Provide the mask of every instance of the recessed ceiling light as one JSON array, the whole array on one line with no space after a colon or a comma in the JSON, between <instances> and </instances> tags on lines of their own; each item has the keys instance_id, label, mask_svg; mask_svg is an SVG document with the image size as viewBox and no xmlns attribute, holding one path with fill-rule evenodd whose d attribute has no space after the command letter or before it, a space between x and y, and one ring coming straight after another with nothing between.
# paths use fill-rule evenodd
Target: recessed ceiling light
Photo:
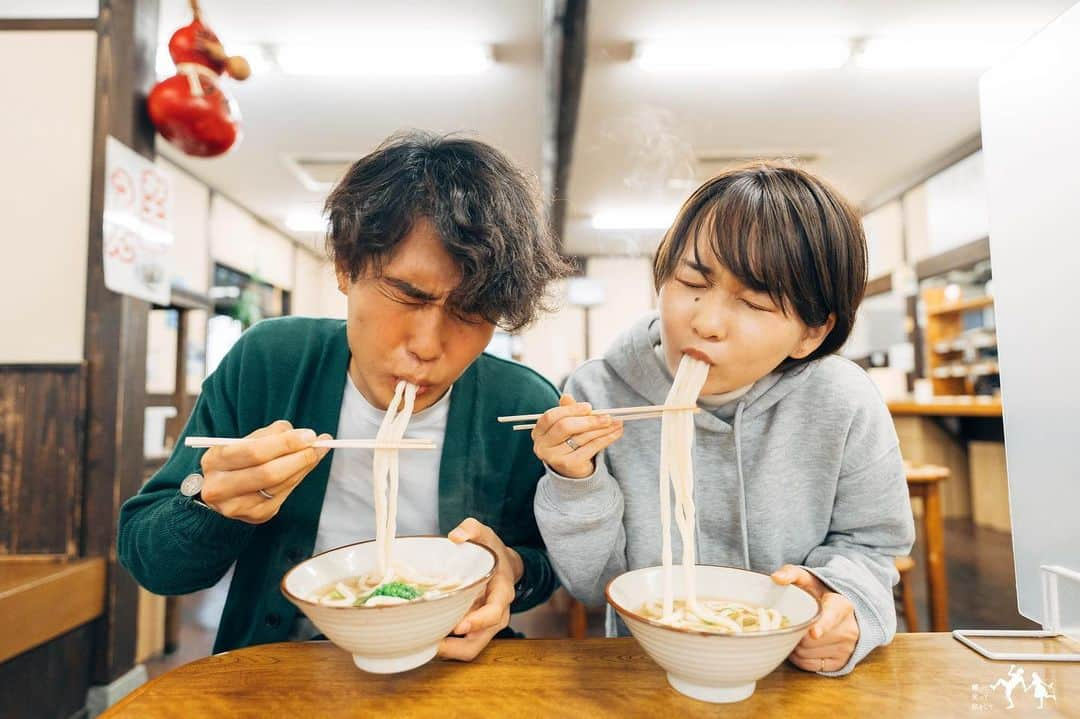
<instances>
[{"instance_id":1,"label":"recessed ceiling light","mask_svg":"<svg viewBox=\"0 0 1080 719\"><path fill-rule=\"evenodd\" d=\"M648 41L635 45L634 62L643 69L650 71L713 72L767 72L832 69L842 67L848 60L851 53L850 41L845 38L787 41L771 39L756 41L739 40L730 42L720 41L705 43L665 41Z\"/></svg>"},{"instance_id":2,"label":"recessed ceiling light","mask_svg":"<svg viewBox=\"0 0 1080 719\"><path fill-rule=\"evenodd\" d=\"M974 31L958 30L951 32L936 30L867 38L855 56L855 64L860 68L895 70L964 68L987 68L1015 46L1016 42L996 32L987 34Z\"/></svg>"},{"instance_id":3,"label":"recessed ceiling light","mask_svg":"<svg viewBox=\"0 0 1080 719\"><path fill-rule=\"evenodd\" d=\"M423 42L397 44L348 46L288 45L278 46L275 54L278 66L286 74L309 76L447 76L477 74L489 69L494 61L491 45L478 44L431 44Z\"/></svg>"}]
</instances>

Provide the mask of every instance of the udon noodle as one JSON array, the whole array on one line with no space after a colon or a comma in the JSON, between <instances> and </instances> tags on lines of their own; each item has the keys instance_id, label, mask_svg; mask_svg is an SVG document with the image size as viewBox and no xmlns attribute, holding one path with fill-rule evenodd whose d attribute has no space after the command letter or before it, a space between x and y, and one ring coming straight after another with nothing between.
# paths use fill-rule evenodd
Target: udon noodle
<instances>
[{"instance_id":1,"label":"udon noodle","mask_svg":"<svg viewBox=\"0 0 1080 719\"><path fill-rule=\"evenodd\" d=\"M674 607L671 530L672 493L674 497L675 518L682 539L684 580L684 588L688 604L696 610L695 569L696 563L694 485L692 454L694 439L694 418L691 412L665 412L662 417L661 434L659 488L661 511L663 582L662 617L667 620L673 617ZM665 402L666 406L686 406L695 405L708 373L709 365L703 361L684 355L681 360Z\"/></svg>"},{"instance_id":2,"label":"udon noodle","mask_svg":"<svg viewBox=\"0 0 1080 719\"><path fill-rule=\"evenodd\" d=\"M742 603L717 599L698 599L694 609L686 601L680 600L675 601L672 614L664 616L661 601L646 602L641 609L641 614L649 618L662 621L670 626L714 633L739 633L780 629L790 625L790 621L777 610L753 606Z\"/></svg>"},{"instance_id":3,"label":"udon noodle","mask_svg":"<svg viewBox=\"0 0 1080 719\"><path fill-rule=\"evenodd\" d=\"M675 627L684 627L719 633L735 633L776 629L787 625L788 620L777 611L724 600L709 599L699 600L696 591L696 516L692 454L694 443L694 415L689 412L665 412L662 416L659 485L662 537L663 595L661 602L647 602L640 611L647 616ZM682 407L695 405L708 374L709 364L685 354L681 360L665 402L666 406ZM674 499L674 514L682 542L682 558L685 599L676 601L674 597L673 564L671 533L672 495Z\"/></svg>"},{"instance_id":4,"label":"udon noodle","mask_svg":"<svg viewBox=\"0 0 1080 719\"><path fill-rule=\"evenodd\" d=\"M330 606L375 606L404 603L413 601L435 599L462 586L466 583L461 577L453 576L428 577L403 564L392 561L393 543L397 528L397 505L399 481L399 448L375 448L373 458L373 482L376 534L376 570L367 574L341 580L320 588L311 596L311 601ZM417 386L402 381L397 384L394 394L376 436L377 442L396 442L403 438L413 412Z\"/></svg>"},{"instance_id":5,"label":"udon noodle","mask_svg":"<svg viewBox=\"0 0 1080 719\"><path fill-rule=\"evenodd\" d=\"M399 449L376 448L374 452L373 469L373 483L376 526L377 568L381 581L391 581L391 560L393 540L396 534L396 523L399 469ZM395 394L388 407L376 436L376 442L387 442L400 441L403 437L413 412L417 386L401 381L395 387Z\"/></svg>"}]
</instances>

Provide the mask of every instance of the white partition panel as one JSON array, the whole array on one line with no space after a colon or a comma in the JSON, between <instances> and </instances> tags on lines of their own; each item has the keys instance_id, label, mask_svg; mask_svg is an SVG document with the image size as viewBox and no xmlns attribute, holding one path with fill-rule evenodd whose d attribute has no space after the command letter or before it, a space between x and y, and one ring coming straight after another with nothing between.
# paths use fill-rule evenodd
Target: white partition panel
<instances>
[{"instance_id":1,"label":"white partition panel","mask_svg":"<svg viewBox=\"0 0 1080 719\"><path fill-rule=\"evenodd\" d=\"M1062 16L981 79L983 140L989 195L990 235L997 317L1013 539L1020 613L1038 622L1044 621L1039 565L1058 564L1080 571L1080 378L1077 373L1080 342L1080 176L1075 167L1080 155L1080 4ZM1063 629L1076 633L1080 623L1080 591L1063 595Z\"/></svg>"},{"instance_id":2,"label":"white partition panel","mask_svg":"<svg viewBox=\"0 0 1080 719\"><path fill-rule=\"evenodd\" d=\"M208 188L201 182L162 157L158 157L154 163L171 177L173 190L173 219L174 241L172 249L172 261L173 283L200 293L207 293L209 285L211 268L210 264L208 231L210 194Z\"/></svg>"},{"instance_id":3,"label":"white partition panel","mask_svg":"<svg viewBox=\"0 0 1080 719\"><path fill-rule=\"evenodd\" d=\"M213 259L234 269L247 273L255 273L257 260L258 221L244 209L217 193L212 196L210 208L210 246Z\"/></svg>"}]
</instances>

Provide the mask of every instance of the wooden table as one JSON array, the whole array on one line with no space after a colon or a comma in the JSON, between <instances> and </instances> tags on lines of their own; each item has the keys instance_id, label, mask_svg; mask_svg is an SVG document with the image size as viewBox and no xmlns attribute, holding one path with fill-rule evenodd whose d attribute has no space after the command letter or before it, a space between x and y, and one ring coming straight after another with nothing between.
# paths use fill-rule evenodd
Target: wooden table
<instances>
[{"instance_id":1,"label":"wooden table","mask_svg":"<svg viewBox=\"0 0 1080 719\"><path fill-rule=\"evenodd\" d=\"M104 715L110 719L178 717L412 717L572 717L582 719L605 716L709 717L874 717L971 717L1006 711L1003 691L984 688L1008 673L1009 664L987 661L946 634L900 634L890 646L878 649L848 677L830 678L802 672L786 664L758 683L757 692L747 701L721 707L690 700L669 688L664 672L646 656L634 639L496 640L477 660L469 664L435 661L406 674L380 676L360 672L346 653L325 642L271 644L213 656L173 670L138 689ZM1023 666L1029 678L1034 670L1053 685L1058 699L1036 712L1033 694L1017 689L1013 697L1018 708L1007 716L1063 717L1080 715L1080 665L1027 663ZM1044 641L1047 652L1056 642Z\"/></svg>"}]
</instances>

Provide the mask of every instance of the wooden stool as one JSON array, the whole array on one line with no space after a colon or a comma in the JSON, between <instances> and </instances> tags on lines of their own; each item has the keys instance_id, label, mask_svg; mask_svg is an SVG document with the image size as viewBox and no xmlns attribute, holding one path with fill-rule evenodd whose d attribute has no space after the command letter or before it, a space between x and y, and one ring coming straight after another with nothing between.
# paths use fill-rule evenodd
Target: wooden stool
<instances>
[{"instance_id":1,"label":"wooden stool","mask_svg":"<svg viewBox=\"0 0 1080 719\"><path fill-rule=\"evenodd\" d=\"M902 613L906 631L913 632L918 632L918 619L913 590L911 584L911 578L909 574L916 564L910 556L895 557L894 564L900 575L899 582L902 606Z\"/></svg>"},{"instance_id":2,"label":"wooden stool","mask_svg":"<svg viewBox=\"0 0 1080 719\"><path fill-rule=\"evenodd\" d=\"M925 544L928 593L930 609L931 630L935 632L949 631L947 578L944 545L944 526L941 505L940 483L949 478L950 472L948 468L931 465L913 466L905 464L909 495L913 498L920 498L924 504L921 522L921 535Z\"/></svg>"},{"instance_id":3,"label":"wooden stool","mask_svg":"<svg viewBox=\"0 0 1080 719\"><path fill-rule=\"evenodd\" d=\"M584 604L578 600L571 598L568 610L568 634L570 638L577 639L585 639L587 636L587 610Z\"/></svg>"}]
</instances>

